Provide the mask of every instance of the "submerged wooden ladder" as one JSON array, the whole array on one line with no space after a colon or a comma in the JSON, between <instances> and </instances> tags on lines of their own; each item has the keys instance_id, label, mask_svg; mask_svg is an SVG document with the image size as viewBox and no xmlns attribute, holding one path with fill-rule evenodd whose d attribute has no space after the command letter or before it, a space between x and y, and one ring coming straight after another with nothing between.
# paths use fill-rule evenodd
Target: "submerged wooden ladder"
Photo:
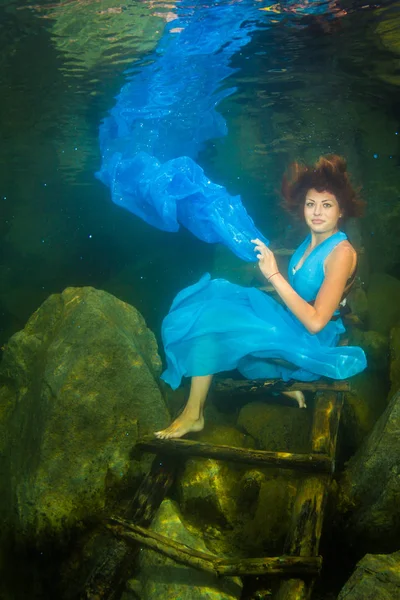
<instances>
[{"instance_id":1,"label":"submerged wooden ladder","mask_svg":"<svg viewBox=\"0 0 400 600\"><path fill-rule=\"evenodd\" d=\"M322 567L322 558L318 553L326 501L332 476L335 469L335 456L338 431L344 395L349 389L348 382L320 383L293 383L289 385L278 382L279 391L299 390L317 392L311 434L311 453L303 454L255 450L203 443L185 439L170 440L146 439L136 444L139 450L156 454L151 471L139 488L130 511L124 515L124 519L112 518L108 520L107 526L119 540L133 544L137 548L144 545L169 557L180 563L222 576L247 576L274 575L282 578L275 600L306 600L310 598L314 582ZM258 466L262 468L269 467L294 469L304 472L294 503L292 517L282 556L241 559L221 559L213 555L196 551L147 529L172 482L175 473L177 457L184 459L188 457L200 457ZM244 381L222 380L216 383L215 392L222 394L264 394L276 381Z\"/></svg>"}]
</instances>

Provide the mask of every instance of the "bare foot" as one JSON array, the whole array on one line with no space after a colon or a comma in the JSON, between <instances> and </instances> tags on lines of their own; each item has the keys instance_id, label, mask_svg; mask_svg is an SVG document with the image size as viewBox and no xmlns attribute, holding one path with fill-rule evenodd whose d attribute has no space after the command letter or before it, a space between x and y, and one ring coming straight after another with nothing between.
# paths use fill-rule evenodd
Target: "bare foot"
<instances>
[{"instance_id":1,"label":"bare foot","mask_svg":"<svg viewBox=\"0 0 400 600\"><path fill-rule=\"evenodd\" d=\"M170 426L163 430L153 433L159 439L171 439L180 438L190 432L198 432L202 430L204 426L204 419L202 415L198 418L193 418L183 413L174 420Z\"/></svg>"},{"instance_id":2,"label":"bare foot","mask_svg":"<svg viewBox=\"0 0 400 600\"><path fill-rule=\"evenodd\" d=\"M304 395L301 391L293 391L291 392L283 392L283 394L295 400L298 404L299 408L307 408Z\"/></svg>"}]
</instances>

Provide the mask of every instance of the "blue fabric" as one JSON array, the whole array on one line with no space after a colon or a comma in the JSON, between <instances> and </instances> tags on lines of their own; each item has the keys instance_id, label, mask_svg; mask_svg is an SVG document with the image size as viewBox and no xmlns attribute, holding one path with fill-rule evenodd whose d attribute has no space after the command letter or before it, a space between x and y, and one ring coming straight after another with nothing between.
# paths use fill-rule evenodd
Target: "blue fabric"
<instances>
[{"instance_id":1,"label":"blue fabric","mask_svg":"<svg viewBox=\"0 0 400 600\"><path fill-rule=\"evenodd\" d=\"M207 5L201 0L180 0L174 9L179 16L167 26L155 52L136 65L117 97L116 104L101 126L99 135L102 160L101 167L95 176L110 188L113 202L141 218L149 224L162 230L176 232L181 224L203 241L211 243L222 242L242 259L248 261L256 260L250 240L258 237L268 245L268 241L257 229L243 206L239 196L232 197L223 186L211 181L195 161L207 141L226 135L227 129L226 122L216 109L220 102L236 90L232 87L223 87L222 83L235 71L230 64L232 56L250 41L252 33L260 27L264 29L281 18L279 5L272 1L243 0L239 1L215 0ZM288 0L283 8L293 15L329 13L329 3L320 1L300 3L296 0Z\"/></svg>"},{"instance_id":2,"label":"blue fabric","mask_svg":"<svg viewBox=\"0 0 400 600\"><path fill-rule=\"evenodd\" d=\"M146 58L121 90L114 107L100 128L101 167L96 176L110 188L113 202L138 216L151 225L166 231L177 231L181 224L205 242L226 244L237 256L247 261L256 261L251 240L257 237L268 243L245 210L239 196L232 197L223 186L211 181L195 161L207 141L227 134L226 122L216 109L221 100L233 93L236 88L222 87L222 82L236 71L230 65L231 57L251 40L251 35L268 16L260 10L260 4L252 0L231 3L215 0L206 7L203 2L183 0L177 4L178 19L170 23L153 56ZM183 28L179 34L170 33L170 29Z\"/></svg>"},{"instance_id":3,"label":"blue fabric","mask_svg":"<svg viewBox=\"0 0 400 600\"><path fill-rule=\"evenodd\" d=\"M340 334L345 331L341 319L330 321L322 331L314 335L310 334L298 319L282 305L258 289L239 286L222 279L211 279L208 273L195 284L181 291L174 300L169 313L163 321L162 334L168 367L161 377L174 389L178 387L183 376L208 375L237 368L248 379L292 378L303 381L309 381L325 376L334 379L346 379L365 369L367 363L362 348L346 346L336 347ZM288 276L292 286L307 301L314 300L324 280L323 264L326 258L336 245L346 238L345 233L337 232L314 249L297 272ZM295 253L290 264L290 271L303 255L308 243L308 237ZM292 364L293 368L274 364L273 359L282 359Z\"/></svg>"}]
</instances>

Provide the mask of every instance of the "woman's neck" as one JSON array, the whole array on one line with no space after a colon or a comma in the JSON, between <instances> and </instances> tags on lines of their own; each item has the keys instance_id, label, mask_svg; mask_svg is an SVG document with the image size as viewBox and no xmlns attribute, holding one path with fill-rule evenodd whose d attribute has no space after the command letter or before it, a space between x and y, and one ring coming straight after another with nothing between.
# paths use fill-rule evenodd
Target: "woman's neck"
<instances>
[{"instance_id":1,"label":"woman's neck","mask_svg":"<svg viewBox=\"0 0 400 600\"><path fill-rule=\"evenodd\" d=\"M310 232L311 236L311 238L310 247L313 248L317 246L333 235L339 231L337 227L336 229L333 230L328 232L320 233L312 231Z\"/></svg>"}]
</instances>

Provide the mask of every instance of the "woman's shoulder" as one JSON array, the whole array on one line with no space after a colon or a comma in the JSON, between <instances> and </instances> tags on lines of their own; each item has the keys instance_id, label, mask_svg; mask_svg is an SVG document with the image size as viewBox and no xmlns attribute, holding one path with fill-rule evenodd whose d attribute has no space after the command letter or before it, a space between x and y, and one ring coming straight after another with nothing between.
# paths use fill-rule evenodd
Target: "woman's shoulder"
<instances>
[{"instance_id":1,"label":"woman's shoulder","mask_svg":"<svg viewBox=\"0 0 400 600\"><path fill-rule=\"evenodd\" d=\"M355 249L349 241L348 239L344 239L333 249L332 254L332 255L341 256L347 256L351 255L352 257L356 257L357 253Z\"/></svg>"},{"instance_id":2,"label":"woman's shoulder","mask_svg":"<svg viewBox=\"0 0 400 600\"><path fill-rule=\"evenodd\" d=\"M355 268L357 261L357 252L348 239L343 240L335 247L327 258L326 265L330 266L334 263L342 263L349 266L351 271Z\"/></svg>"}]
</instances>

